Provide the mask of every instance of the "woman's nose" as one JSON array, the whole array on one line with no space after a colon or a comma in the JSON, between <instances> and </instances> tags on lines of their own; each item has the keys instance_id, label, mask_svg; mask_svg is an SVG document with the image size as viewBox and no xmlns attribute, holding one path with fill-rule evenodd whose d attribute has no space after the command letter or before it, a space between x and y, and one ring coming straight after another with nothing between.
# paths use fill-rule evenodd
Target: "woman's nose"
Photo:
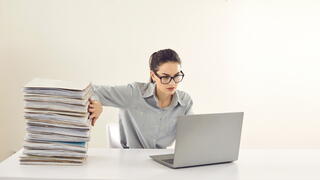
<instances>
[{"instance_id":1,"label":"woman's nose","mask_svg":"<svg viewBox=\"0 0 320 180\"><path fill-rule=\"evenodd\" d=\"M176 84L174 80L175 79L171 79L171 82L170 80L169 84L174 85Z\"/></svg>"}]
</instances>

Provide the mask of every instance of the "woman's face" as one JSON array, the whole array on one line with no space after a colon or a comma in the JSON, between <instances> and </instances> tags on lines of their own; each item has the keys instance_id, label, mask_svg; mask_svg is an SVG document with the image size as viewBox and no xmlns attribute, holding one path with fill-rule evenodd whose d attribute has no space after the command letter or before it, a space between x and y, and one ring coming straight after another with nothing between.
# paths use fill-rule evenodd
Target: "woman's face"
<instances>
[{"instance_id":1,"label":"woman's face","mask_svg":"<svg viewBox=\"0 0 320 180\"><path fill-rule=\"evenodd\" d=\"M155 81L157 88L158 91L160 91L165 94L169 95L173 95L175 92L178 86L178 83L175 83L175 82L172 78L169 84L165 84L161 83L161 81L159 77L156 76L164 77L168 78L169 76L172 77L176 76L176 75L180 74L181 68L180 64L176 62L167 62L162 64L158 67L157 75L152 71L150 72L151 74L152 79Z\"/></svg>"}]
</instances>

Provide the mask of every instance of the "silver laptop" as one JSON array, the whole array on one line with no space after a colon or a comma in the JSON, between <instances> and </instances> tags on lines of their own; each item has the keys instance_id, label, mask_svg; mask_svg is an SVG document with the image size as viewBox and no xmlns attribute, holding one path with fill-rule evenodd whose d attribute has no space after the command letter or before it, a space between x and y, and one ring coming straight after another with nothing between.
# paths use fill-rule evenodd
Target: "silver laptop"
<instances>
[{"instance_id":1,"label":"silver laptop","mask_svg":"<svg viewBox=\"0 0 320 180\"><path fill-rule=\"evenodd\" d=\"M205 114L181 116L177 118L177 129L175 149L174 154L167 154L150 156L152 159L166 166L173 168L178 168L203 165L227 163L235 161L238 159L242 125L244 112L234 112L232 113Z\"/></svg>"}]
</instances>

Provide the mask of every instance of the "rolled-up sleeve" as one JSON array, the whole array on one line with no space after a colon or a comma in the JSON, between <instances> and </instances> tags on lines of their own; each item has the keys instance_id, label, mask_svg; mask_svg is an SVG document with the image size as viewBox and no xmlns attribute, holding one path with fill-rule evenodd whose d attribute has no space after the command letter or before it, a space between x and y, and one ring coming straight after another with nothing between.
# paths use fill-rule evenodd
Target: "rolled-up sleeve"
<instances>
[{"instance_id":1,"label":"rolled-up sleeve","mask_svg":"<svg viewBox=\"0 0 320 180\"><path fill-rule=\"evenodd\" d=\"M115 86L99 85L93 85L93 94L91 98L98 101L104 106L111 106L119 108L126 108L130 106L133 100L134 94L134 88L132 84L128 84L128 85Z\"/></svg>"}]
</instances>

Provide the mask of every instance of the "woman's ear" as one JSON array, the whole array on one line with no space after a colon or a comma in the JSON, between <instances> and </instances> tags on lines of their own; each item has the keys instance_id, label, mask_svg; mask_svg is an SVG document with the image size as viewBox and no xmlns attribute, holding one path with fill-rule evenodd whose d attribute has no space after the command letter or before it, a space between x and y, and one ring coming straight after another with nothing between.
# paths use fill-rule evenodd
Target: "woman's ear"
<instances>
[{"instance_id":1,"label":"woman's ear","mask_svg":"<svg viewBox=\"0 0 320 180\"><path fill-rule=\"evenodd\" d=\"M155 75L153 71L150 71L150 78L154 81L152 82L156 82L155 79L154 75L155 77Z\"/></svg>"}]
</instances>

